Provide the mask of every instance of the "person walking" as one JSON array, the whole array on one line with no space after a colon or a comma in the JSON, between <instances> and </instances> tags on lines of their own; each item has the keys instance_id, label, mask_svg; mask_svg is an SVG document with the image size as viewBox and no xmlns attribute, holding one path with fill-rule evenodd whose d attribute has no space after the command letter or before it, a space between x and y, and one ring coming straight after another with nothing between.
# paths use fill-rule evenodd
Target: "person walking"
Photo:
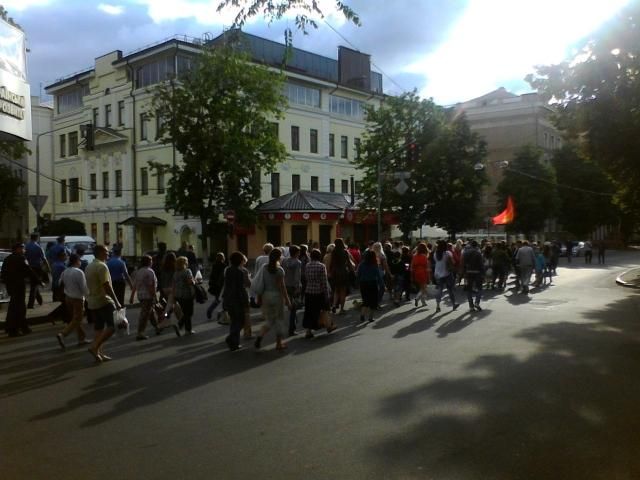
<instances>
[{"instance_id":1,"label":"person walking","mask_svg":"<svg viewBox=\"0 0 640 480\"><path fill-rule=\"evenodd\" d=\"M376 256L377 263L383 277L383 281L379 288L379 297L378 304L382 301L387 283L387 278L390 278L391 274L389 269L387 257L384 252L383 245L379 242L374 242L371 248L374 252Z\"/></svg>"},{"instance_id":2,"label":"person walking","mask_svg":"<svg viewBox=\"0 0 640 480\"><path fill-rule=\"evenodd\" d=\"M465 288L470 311L481 311L480 303L481 299L484 274L483 269L483 257L478 247L478 242L475 240L471 240L469 246L464 249L462 257L462 268L465 280Z\"/></svg>"},{"instance_id":3,"label":"person walking","mask_svg":"<svg viewBox=\"0 0 640 480\"><path fill-rule=\"evenodd\" d=\"M224 339L230 351L235 351L241 348L240 341L240 333L245 323L245 313L249 306L249 297L246 289L251 285L248 277L248 273L244 267L247 258L240 252L235 251L230 255L230 265L223 271L224 290L222 294L222 302L224 310L228 313L230 319L229 330L229 335Z\"/></svg>"},{"instance_id":4,"label":"person walking","mask_svg":"<svg viewBox=\"0 0 640 480\"><path fill-rule=\"evenodd\" d=\"M133 284L125 262L121 256L122 252L119 246L114 246L111 258L106 263L110 273L114 292L118 301L121 305L125 305L125 295L126 287L128 284L130 289L133 289Z\"/></svg>"},{"instance_id":5,"label":"person walking","mask_svg":"<svg viewBox=\"0 0 640 480\"><path fill-rule=\"evenodd\" d=\"M284 280L287 293L291 301L291 306L289 314L289 336L295 335L297 323L297 309L300 302L302 286L302 263L299 259L300 248L296 245L289 245L289 257L284 258L282 264L285 274Z\"/></svg>"},{"instance_id":6,"label":"person walking","mask_svg":"<svg viewBox=\"0 0 640 480\"><path fill-rule=\"evenodd\" d=\"M182 317L179 321L178 327L181 329L184 328L186 334L192 334L197 333L192 328L192 318L194 311L194 285L195 283L193 273L188 267L188 257L181 256L176 259L175 268L172 284L172 294L175 301L180 307L182 313Z\"/></svg>"},{"instance_id":7,"label":"person walking","mask_svg":"<svg viewBox=\"0 0 640 480\"><path fill-rule=\"evenodd\" d=\"M43 299L40 290L40 283L45 282L46 272L50 270L46 257L42 248L38 242L39 237L38 234L30 234L30 240L25 247L25 256L29 265L35 274L38 276L39 280L30 282L30 290L27 304L27 308L33 309L36 301L39 305L43 305Z\"/></svg>"},{"instance_id":8,"label":"person walking","mask_svg":"<svg viewBox=\"0 0 640 480\"><path fill-rule=\"evenodd\" d=\"M115 327L114 320L114 311L124 307L119 303L112 286L111 279L106 262L108 255L108 249L103 245L99 245L94 248L95 259L87 268L85 274L89 293L87 297L89 312L93 320L95 332L94 340L88 350L97 362L104 362L113 359L105 354L103 348L106 341L113 335Z\"/></svg>"},{"instance_id":9,"label":"person walking","mask_svg":"<svg viewBox=\"0 0 640 480\"><path fill-rule=\"evenodd\" d=\"M380 298L379 292L381 288L384 289L384 280L382 271L379 267L377 256L374 250L366 250L358 267L356 275L359 283L362 302L361 308L360 323L364 322L366 317L368 322L373 322L373 312L378 309Z\"/></svg>"},{"instance_id":10,"label":"person walking","mask_svg":"<svg viewBox=\"0 0 640 480\"><path fill-rule=\"evenodd\" d=\"M431 270L429 262L427 245L423 242L418 244L415 255L413 255L410 268L412 280L416 285L418 289L418 292L414 300L416 309L418 307L418 303L420 300L423 306L427 306L427 288L429 281L429 277Z\"/></svg>"},{"instance_id":11,"label":"person walking","mask_svg":"<svg viewBox=\"0 0 640 480\"><path fill-rule=\"evenodd\" d=\"M84 272L80 268L81 263L79 255L74 253L69 256L69 266L62 273L59 281L64 291L64 296L67 315L70 319L69 323L56 336L58 343L63 351L67 348L63 339L75 330L78 340L78 346L88 345L92 342L86 338L86 333L82 324L84 313L85 298L89 293Z\"/></svg>"},{"instance_id":12,"label":"person walking","mask_svg":"<svg viewBox=\"0 0 640 480\"><path fill-rule=\"evenodd\" d=\"M130 299L130 303L133 305L136 293L140 304L140 310L138 322L138 329L136 339L138 341L146 340L149 338L144 333L149 322L153 323L154 310L157 300L156 295L158 283L156 275L152 268L153 262L152 256L144 255L141 261L141 266L135 273Z\"/></svg>"},{"instance_id":13,"label":"person walking","mask_svg":"<svg viewBox=\"0 0 640 480\"><path fill-rule=\"evenodd\" d=\"M211 303L207 309L206 313L207 319L211 320L213 313L221 303L221 295L224 284L224 273L227 267L226 259L224 253L218 251L211 269L208 287L208 291L213 296Z\"/></svg>"},{"instance_id":14,"label":"person walking","mask_svg":"<svg viewBox=\"0 0 640 480\"><path fill-rule=\"evenodd\" d=\"M305 292L305 306L303 320L303 326L306 330L305 338L311 338L314 336L313 331L325 327L328 333L332 332L337 327L332 323L325 325L320 325L321 316L328 318L328 314L330 307L330 301L331 291L328 284L328 277L326 267L322 261L322 252L318 249L312 249L309 261L305 268L305 275L307 282Z\"/></svg>"},{"instance_id":15,"label":"person walking","mask_svg":"<svg viewBox=\"0 0 640 480\"><path fill-rule=\"evenodd\" d=\"M522 245L516 254L516 261L520 269L520 284L522 289L522 293L527 294L529 293L529 286L532 272L536 264L535 252L527 240L524 240Z\"/></svg>"},{"instance_id":16,"label":"person walking","mask_svg":"<svg viewBox=\"0 0 640 480\"><path fill-rule=\"evenodd\" d=\"M436 282L436 313L439 313L441 310L440 306L444 290L446 287L452 306L452 310L456 310L459 306L456 302L454 290L455 282L455 270L453 258L453 254L449 251L445 240L438 240L436 244L436 249L434 254L435 268L434 275Z\"/></svg>"},{"instance_id":17,"label":"person walking","mask_svg":"<svg viewBox=\"0 0 640 480\"><path fill-rule=\"evenodd\" d=\"M342 238L337 238L334 243L335 246L331 256L328 272L329 278L332 285L333 291L332 314L339 308L339 314L345 314L344 308L346 297L350 282L350 273L354 271L354 262L346 248Z\"/></svg>"},{"instance_id":18,"label":"person walking","mask_svg":"<svg viewBox=\"0 0 640 480\"><path fill-rule=\"evenodd\" d=\"M66 308L64 288L60 281L61 276L66 269L67 253L63 250L59 250L57 256L57 257L51 266L51 282L52 298L53 302L60 302L60 304L46 316L53 325L57 319L64 321L66 324L69 320Z\"/></svg>"},{"instance_id":19,"label":"person walking","mask_svg":"<svg viewBox=\"0 0 640 480\"><path fill-rule=\"evenodd\" d=\"M24 244L20 242L13 245L12 253L5 258L0 273L0 277L6 286L7 292L10 298L5 325L5 330L10 337L15 337L21 334L26 334L31 333L26 317L26 305L25 300L26 290L25 279L30 282L41 281L33 270L29 266L24 255L25 248Z\"/></svg>"},{"instance_id":20,"label":"person walking","mask_svg":"<svg viewBox=\"0 0 640 480\"><path fill-rule=\"evenodd\" d=\"M286 322L284 312L284 307L291 308L291 303L284 282L285 270L280 266L281 250L274 248L269 255L269 263L264 267L262 277L262 311L265 323L255 341L254 345L256 349L260 349L264 337L272 327L275 327L276 333L276 350L282 351L288 347L283 340L286 332Z\"/></svg>"},{"instance_id":21,"label":"person walking","mask_svg":"<svg viewBox=\"0 0 640 480\"><path fill-rule=\"evenodd\" d=\"M604 265L605 263L605 254L606 246L604 240L600 240L597 247L598 253L598 264L600 264Z\"/></svg>"}]
</instances>

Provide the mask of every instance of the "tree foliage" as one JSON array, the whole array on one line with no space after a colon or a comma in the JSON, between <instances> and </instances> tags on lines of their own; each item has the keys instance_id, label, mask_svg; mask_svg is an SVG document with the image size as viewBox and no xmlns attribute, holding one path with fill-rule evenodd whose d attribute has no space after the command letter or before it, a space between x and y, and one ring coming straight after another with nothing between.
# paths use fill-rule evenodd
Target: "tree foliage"
<instances>
[{"instance_id":1,"label":"tree foliage","mask_svg":"<svg viewBox=\"0 0 640 480\"><path fill-rule=\"evenodd\" d=\"M317 28L317 23L313 17L315 14L323 18L324 14L320 7L318 0L222 0L217 9L219 11L229 7L239 8L239 10L234 21L233 27L241 28L247 21L257 15L261 15L270 23L280 19L289 12L293 11L297 12L295 16L295 24L297 28L306 34L309 27ZM343 2L339 0L335 0L336 10L341 13L349 21L360 27L360 19L356 12Z\"/></svg>"},{"instance_id":2,"label":"tree foliage","mask_svg":"<svg viewBox=\"0 0 640 480\"><path fill-rule=\"evenodd\" d=\"M574 144L566 143L563 148L554 152L552 163L555 169L558 185L559 206L557 218L565 229L577 238L586 238L600 225L617 224L620 214L619 210L612 202L613 195L615 188L600 166L581 155Z\"/></svg>"},{"instance_id":3,"label":"tree foliage","mask_svg":"<svg viewBox=\"0 0 640 480\"><path fill-rule=\"evenodd\" d=\"M534 232L542 230L546 219L553 218L557 211L559 204L557 192L555 173L551 167L541 161L541 150L532 146L523 146L515 155L513 160L505 171L504 177L497 187L497 195L500 202L505 205L508 196L512 196L515 206L515 220L506 226L508 233L523 233L527 236Z\"/></svg>"},{"instance_id":4,"label":"tree foliage","mask_svg":"<svg viewBox=\"0 0 640 480\"><path fill-rule=\"evenodd\" d=\"M39 232L41 236L77 235L87 235L84 223L67 217L64 217L56 220L43 221Z\"/></svg>"},{"instance_id":5,"label":"tree foliage","mask_svg":"<svg viewBox=\"0 0 640 480\"><path fill-rule=\"evenodd\" d=\"M472 166L485 156L485 144L471 132L465 119L461 117L449 123L444 109L430 100L420 99L415 91L395 97L388 97L380 108L367 110L368 125L363 141L361 158L356 161L356 165L364 174L361 194L365 208L376 209L378 202L378 188L381 189L381 210L395 212L399 219L399 227L406 236L424 223L441 226L452 233L465 229L475 216L475 209L484 177L482 172L475 172ZM408 172L411 176L407 181L409 188L405 194L399 194L394 188L399 181L393 177L396 172Z\"/></svg>"},{"instance_id":6,"label":"tree foliage","mask_svg":"<svg viewBox=\"0 0 640 480\"><path fill-rule=\"evenodd\" d=\"M580 140L586 156L599 165L613 181L616 188L615 200L626 212L637 212L640 208L640 109L640 27L640 2L632 1L608 22L581 42L573 56L560 64L538 67L535 75L529 75L527 80L555 104L559 111L555 119L556 124L568 137Z\"/></svg>"},{"instance_id":7,"label":"tree foliage","mask_svg":"<svg viewBox=\"0 0 640 480\"><path fill-rule=\"evenodd\" d=\"M183 78L159 86L154 94L153 113L161 118L159 134L163 143L172 143L182 155L182 161L170 166L154 163L153 168L171 173L168 183L165 207L177 214L194 216L200 218L203 234L203 243L205 250L209 222L214 223L225 210L235 210L237 220L245 225L255 221L253 206L260 197L260 172L271 172L286 155L285 148L279 141L271 120L280 117L286 101L282 94L282 76L261 66L250 63L248 57L235 51L230 45L203 51L191 72Z\"/></svg>"}]
</instances>

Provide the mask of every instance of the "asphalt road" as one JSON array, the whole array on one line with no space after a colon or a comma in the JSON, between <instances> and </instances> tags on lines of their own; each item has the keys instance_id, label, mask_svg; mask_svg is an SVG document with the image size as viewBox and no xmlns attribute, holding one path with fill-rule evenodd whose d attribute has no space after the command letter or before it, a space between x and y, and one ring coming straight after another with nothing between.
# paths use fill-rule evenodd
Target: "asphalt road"
<instances>
[{"instance_id":1,"label":"asphalt road","mask_svg":"<svg viewBox=\"0 0 640 480\"><path fill-rule=\"evenodd\" d=\"M177 338L171 332L137 343L133 336L111 340L106 349L115 360L95 366L86 350L74 347L60 353L54 335L59 327L39 325L31 335L16 339L0 338L0 477L4 479L355 479L487 479L638 480L640 469L640 291L615 286L618 273L640 262L640 253L610 253L607 266L562 263L553 285L525 296L507 292L487 295L482 313L469 313L465 302L455 313L447 306L437 315L433 299L426 310L409 304L382 310L374 324L355 326L356 310L338 319L339 331L307 340L300 335L290 341L287 354L277 353L271 335L260 353L250 347L230 354L223 343L225 327L204 321L204 307L198 306L194 336Z\"/></svg>"}]
</instances>

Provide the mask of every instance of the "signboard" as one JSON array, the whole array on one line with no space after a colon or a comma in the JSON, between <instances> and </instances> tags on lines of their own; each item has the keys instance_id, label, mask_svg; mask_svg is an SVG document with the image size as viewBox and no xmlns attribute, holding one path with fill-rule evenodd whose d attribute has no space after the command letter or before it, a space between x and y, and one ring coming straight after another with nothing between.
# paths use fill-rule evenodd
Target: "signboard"
<instances>
[{"instance_id":1,"label":"signboard","mask_svg":"<svg viewBox=\"0 0 640 480\"><path fill-rule=\"evenodd\" d=\"M37 214L39 215L48 198L48 196L44 195L29 195L29 200L31 204L36 211Z\"/></svg>"},{"instance_id":2,"label":"signboard","mask_svg":"<svg viewBox=\"0 0 640 480\"><path fill-rule=\"evenodd\" d=\"M26 48L24 32L0 18L0 140L32 140L30 87L27 82L26 61Z\"/></svg>"},{"instance_id":3,"label":"signboard","mask_svg":"<svg viewBox=\"0 0 640 480\"><path fill-rule=\"evenodd\" d=\"M233 223L235 220L235 212L232 210L228 210L225 214L226 219L228 223Z\"/></svg>"}]
</instances>

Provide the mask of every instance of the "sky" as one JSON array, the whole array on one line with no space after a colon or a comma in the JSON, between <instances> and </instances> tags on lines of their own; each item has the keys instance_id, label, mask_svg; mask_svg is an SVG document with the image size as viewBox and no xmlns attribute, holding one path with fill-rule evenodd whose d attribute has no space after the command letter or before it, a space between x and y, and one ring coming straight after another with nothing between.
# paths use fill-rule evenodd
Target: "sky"
<instances>
[{"instance_id":1,"label":"sky","mask_svg":"<svg viewBox=\"0 0 640 480\"><path fill-rule=\"evenodd\" d=\"M449 105L477 97L501 87L517 94L532 91L523 78L535 70L535 65L558 63L569 55L574 44L609 18L630 0L423 0L345 0L361 17L362 26L356 27L335 11L335 0L320 0L325 17L319 20L319 29L310 29L308 36L296 31L293 46L336 59L338 45L345 45L371 55L374 69L382 73L385 92L395 94L416 89L424 98L433 98L438 104ZM235 13L232 9L217 14L218 0L0 0L1 4L26 32L28 49L28 77L33 95L44 95L44 87L65 76L93 67L95 58L115 50L122 50L124 54L177 35L200 37L207 31L215 37L231 25ZM286 27L295 28L292 17L268 25L260 16L243 27L246 32L283 42Z\"/></svg>"}]
</instances>

